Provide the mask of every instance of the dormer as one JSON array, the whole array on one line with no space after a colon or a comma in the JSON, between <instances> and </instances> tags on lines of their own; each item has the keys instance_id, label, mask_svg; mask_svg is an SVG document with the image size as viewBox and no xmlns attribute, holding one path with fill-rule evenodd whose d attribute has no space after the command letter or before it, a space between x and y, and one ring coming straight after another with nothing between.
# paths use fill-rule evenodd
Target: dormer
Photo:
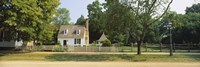
<instances>
[{"instance_id":1,"label":"dormer","mask_svg":"<svg viewBox=\"0 0 200 67\"><path fill-rule=\"evenodd\" d=\"M65 29L64 31L64 35L67 35L68 33L68 29Z\"/></svg>"},{"instance_id":2,"label":"dormer","mask_svg":"<svg viewBox=\"0 0 200 67\"><path fill-rule=\"evenodd\" d=\"M78 30L75 30L75 34L78 35L80 34L80 29L76 29Z\"/></svg>"}]
</instances>

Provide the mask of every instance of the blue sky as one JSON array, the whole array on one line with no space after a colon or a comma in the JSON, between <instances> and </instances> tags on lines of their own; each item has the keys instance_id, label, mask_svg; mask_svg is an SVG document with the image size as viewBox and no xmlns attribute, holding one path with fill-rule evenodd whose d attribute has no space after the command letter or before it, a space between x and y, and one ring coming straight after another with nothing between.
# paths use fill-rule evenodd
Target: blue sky
<instances>
[{"instance_id":1,"label":"blue sky","mask_svg":"<svg viewBox=\"0 0 200 67\"><path fill-rule=\"evenodd\" d=\"M93 2L94 1L96 0L59 0L61 1L61 5L59 7L63 8L67 8L70 12L70 16L71 20L69 21L73 22L77 22L75 21L82 15L84 15L86 18L88 14L87 7L87 5ZM171 6L171 10L174 11L178 12L176 13L184 14L185 12L186 7L188 7L192 6L192 4L196 3L200 3L200 0L174 0L174 1ZM104 2L104 0L99 0L100 2Z\"/></svg>"}]
</instances>

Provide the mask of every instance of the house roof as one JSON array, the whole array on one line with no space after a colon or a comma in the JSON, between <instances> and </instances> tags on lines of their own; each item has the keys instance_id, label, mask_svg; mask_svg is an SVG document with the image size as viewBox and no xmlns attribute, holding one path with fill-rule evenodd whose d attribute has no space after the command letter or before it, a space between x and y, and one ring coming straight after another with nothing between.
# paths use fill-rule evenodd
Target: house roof
<instances>
[{"instance_id":1,"label":"house roof","mask_svg":"<svg viewBox=\"0 0 200 67\"><path fill-rule=\"evenodd\" d=\"M101 41L108 40L104 33L103 33L99 39L98 41Z\"/></svg>"},{"instance_id":2,"label":"house roof","mask_svg":"<svg viewBox=\"0 0 200 67\"><path fill-rule=\"evenodd\" d=\"M58 34L58 38L83 38L84 36L85 27L81 25L62 25L59 30ZM67 34L65 36L64 34L64 30L68 30ZM76 32L76 30L80 30L80 34L76 34L75 30Z\"/></svg>"}]
</instances>

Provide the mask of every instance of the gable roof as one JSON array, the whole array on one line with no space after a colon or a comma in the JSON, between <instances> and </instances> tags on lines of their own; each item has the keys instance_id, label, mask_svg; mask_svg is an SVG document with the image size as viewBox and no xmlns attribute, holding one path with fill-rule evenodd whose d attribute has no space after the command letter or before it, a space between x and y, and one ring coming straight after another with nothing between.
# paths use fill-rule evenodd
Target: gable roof
<instances>
[{"instance_id":1,"label":"gable roof","mask_svg":"<svg viewBox=\"0 0 200 67\"><path fill-rule=\"evenodd\" d=\"M83 38L84 36L85 27L81 25L62 25L59 30L58 34L58 38ZM80 34L77 35L75 31L77 30L80 30ZM65 36L64 34L64 30L68 30L68 32Z\"/></svg>"},{"instance_id":2,"label":"gable roof","mask_svg":"<svg viewBox=\"0 0 200 67\"><path fill-rule=\"evenodd\" d=\"M103 33L99 39L98 41L101 41L108 40L104 33Z\"/></svg>"}]
</instances>

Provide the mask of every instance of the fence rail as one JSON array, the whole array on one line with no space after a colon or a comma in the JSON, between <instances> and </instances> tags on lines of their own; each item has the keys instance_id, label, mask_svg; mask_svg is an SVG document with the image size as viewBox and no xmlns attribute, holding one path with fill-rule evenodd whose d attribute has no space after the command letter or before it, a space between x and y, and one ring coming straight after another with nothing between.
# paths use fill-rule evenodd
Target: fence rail
<instances>
[{"instance_id":1,"label":"fence rail","mask_svg":"<svg viewBox=\"0 0 200 67\"><path fill-rule=\"evenodd\" d=\"M95 46L81 47L65 46L61 47L63 46L57 46L51 45L53 46L46 45L44 46L39 46L25 47L21 47L21 49L25 50L40 51L52 51L56 49L64 49L65 51L72 52L132 52L137 51L137 49L136 45L132 46L133 47L128 46L114 47L95 47L97 46L93 47ZM155 53L155 51L158 52L169 51L169 44L155 44L153 45L149 44L145 44L147 45L142 45L141 49L142 47L141 51L148 52L154 51ZM193 50L199 50L200 52L200 45L194 44L196 45L192 44L173 44L173 50L174 52L178 50L185 50L189 52ZM18 48L19 50L19 47Z\"/></svg>"}]
</instances>

